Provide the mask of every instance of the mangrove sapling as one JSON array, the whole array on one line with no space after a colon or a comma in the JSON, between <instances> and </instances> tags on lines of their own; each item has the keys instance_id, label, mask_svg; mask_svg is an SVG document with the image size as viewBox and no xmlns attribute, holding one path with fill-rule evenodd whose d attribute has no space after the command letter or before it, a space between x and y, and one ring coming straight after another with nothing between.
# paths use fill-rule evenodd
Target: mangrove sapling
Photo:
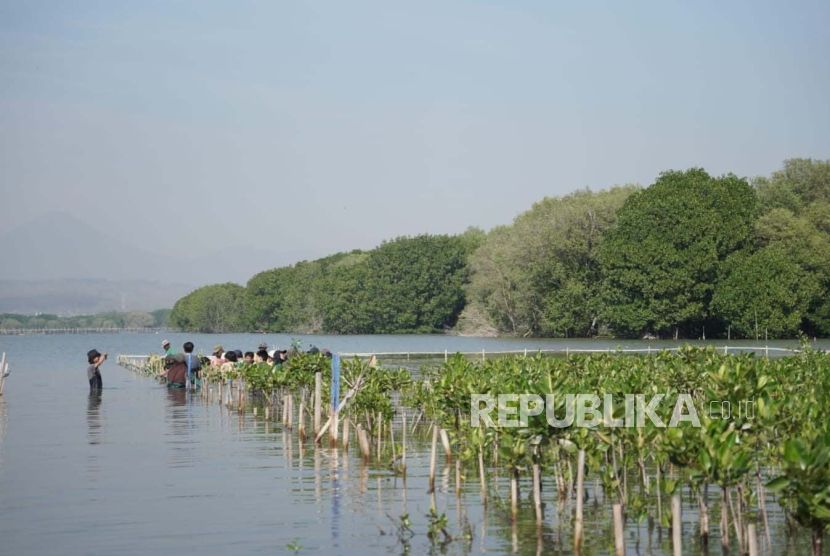
<instances>
[{"instance_id":1,"label":"mangrove sapling","mask_svg":"<svg viewBox=\"0 0 830 556\"><path fill-rule=\"evenodd\" d=\"M445 513L438 514L434 507L432 507L426 517L427 517L429 523L427 535L431 543L445 546L451 542L452 542L453 538L447 530L448 520Z\"/></svg>"},{"instance_id":2,"label":"mangrove sapling","mask_svg":"<svg viewBox=\"0 0 830 556\"><path fill-rule=\"evenodd\" d=\"M825 531L830 527L830 428L815 436L811 442L796 438L785 443L782 456L782 474L773 480L767 485L770 490L781 493L785 507L798 523L810 530L812 539L812 551L814 556L822 555ZM827 427L826 420L822 426Z\"/></svg>"}]
</instances>

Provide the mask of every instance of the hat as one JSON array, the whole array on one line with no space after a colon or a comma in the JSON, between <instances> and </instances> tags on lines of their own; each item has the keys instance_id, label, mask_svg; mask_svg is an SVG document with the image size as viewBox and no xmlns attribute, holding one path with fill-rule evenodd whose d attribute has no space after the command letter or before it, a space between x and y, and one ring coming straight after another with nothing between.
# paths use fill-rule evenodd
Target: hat
<instances>
[{"instance_id":1,"label":"hat","mask_svg":"<svg viewBox=\"0 0 830 556\"><path fill-rule=\"evenodd\" d=\"M164 346L168 346L170 345L170 341L166 339L162 341L161 345Z\"/></svg>"},{"instance_id":2,"label":"hat","mask_svg":"<svg viewBox=\"0 0 830 556\"><path fill-rule=\"evenodd\" d=\"M224 349L222 345L220 344L213 347L213 354L221 353L222 354L224 353Z\"/></svg>"},{"instance_id":3,"label":"hat","mask_svg":"<svg viewBox=\"0 0 830 556\"><path fill-rule=\"evenodd\" d=\"M265 342L263 342L259 344L258 349L261 350L267 350L268 348L268 344Z\"/></svg>"},{"instance_id":4,"label":"hat","mask_svg":"<svg viewBox=\"0 0 830 556\"><path fill-rule=\"evenodd\" d=\"M88 362L92 364L93 360L101 355L97 350L98 349L91 349L93 350L89 350L87 354L88 358Z\"/></svg>"},{"instance_id":5,"label":"hat","mask_svg":"<svg viewBox=\"0 0 830 556\"><path fill-rule=\"evenodd\" d=\"M274 357L277 352L277 350L271 350L269 351L268 352L268 356L272 358Z\"/></svg>"}]
</instances>

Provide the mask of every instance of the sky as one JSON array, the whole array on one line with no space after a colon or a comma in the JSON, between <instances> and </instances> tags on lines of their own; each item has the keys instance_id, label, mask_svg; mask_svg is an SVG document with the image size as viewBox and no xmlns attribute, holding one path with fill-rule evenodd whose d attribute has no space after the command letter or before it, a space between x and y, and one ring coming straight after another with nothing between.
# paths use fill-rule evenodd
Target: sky
<instances>
[{"instance_id":1,"label":"sky","mask_svg":"<svg viewBox=\"0 0 830 556\"><path fill-rule=\"evenodd\" d=\"M487 229L510 222L542 197L627 183L650 184L662 170L697 167L749 177L769 174L790 157L830 158L830 2L809 2L622 2L472 1L364 2L150 2L0 2L0 235L55 210L75 215L120 241L154 252L205 254L259 249L263 269L346 250L374 247L386 238L423 233L460 233L470 225ZM204 282L217 280L216 268L205 265Z\"/></svg>"}]
</instances>

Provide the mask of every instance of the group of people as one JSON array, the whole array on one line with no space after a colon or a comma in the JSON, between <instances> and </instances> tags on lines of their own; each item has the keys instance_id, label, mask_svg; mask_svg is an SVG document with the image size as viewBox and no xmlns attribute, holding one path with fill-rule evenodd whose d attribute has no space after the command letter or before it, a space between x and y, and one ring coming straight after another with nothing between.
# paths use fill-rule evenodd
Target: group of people
<instances>
[{"instance_id":1,"label":"group of people","mask_svg":"<svg viewBox=\"0 0 830 556\"><path fill-rule=\"evenodd\" d=\"M183 344L181 353L176 352L170 341L165 339L161 345L164 355L164 365L160 375L166 379L168 386L176 388L184 388L200 379L201 370L205 367L210 366L228 370L238 365L259 363L280 366L289 359L288 349L269 349L267 343L261 343L256 351L226 350L220 345L215 346L210 357L204 357L194 354L194 343L189 341ZM101 366L107 359L107 353L101 353L95 348L88 352L88 365L87 374L91 391L100 391L102 387ZM331 352L326 349L321 350L312 346L307 353L320 353L331 358Z\"/></svg>"},{"instance_id":2,"label":"group of people","mask_svg":"<svg viewBox=\"0 0 830 556\"><path fill-rule=\"evenodd\" d=\"M269 350L267 343L261 343L256 352L252 351L243 352L242 350L225 350L222 345L215 345L212 354L208 359L209 364L213 366L221 366L227 363L265 363L273 365L280 365L288 359L288 351L277 349Z\"/></svg>"}]
</instances>

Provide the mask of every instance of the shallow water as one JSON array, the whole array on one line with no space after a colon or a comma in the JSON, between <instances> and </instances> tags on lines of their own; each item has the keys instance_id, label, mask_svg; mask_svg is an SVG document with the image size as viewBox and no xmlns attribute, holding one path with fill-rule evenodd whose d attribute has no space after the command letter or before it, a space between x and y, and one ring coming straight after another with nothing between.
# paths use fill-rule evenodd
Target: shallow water
<instances>
[{"instance_id":1,"label":"shallow water","mask_svg":"<svg viewBox=\"0 0 830 556\"><path fill-rule=\"evenodd\" d=\"M249 412L241 414L164 387L115 365L115 354L157 352L161 336L144 334L0 337L0 350L8 353L12 371L0 402L0 554L268 554L293 553L361 554L440 553L570 553L570 506L557 507L552 495L546 496L545 527L537 535L527 481L523 482L521 518L513 528L506 508L495 498L485 511L479 502L478 483L471 469L460 499L454 493L454 467L440 474L435 499L439 514L447 514L447 531L457 539L443 546L433 546L427 537L430 497L427 493L428 447L416 440L409 445L407 482L380 465L364 466L357 456L354 440L351 453L300 446L295 436ZM499 340L437 336L301 337L303 342L342 351L467 351L565 346L560 342ZM603 554L613 550L609 508L599 493L597 505L592 493L586 505L586 554ZM670 554L670 534L628 520L626 531L629 554ZM206 352L216 343L250 350L262 340L286 347L291 338L272 335L188 335ZM804 554L810 541L803 533L792 540L786 535L780 512L771 500L773 553ZM103 368L104 391L98 396L89 396L85 372L85 352L93 346L112 355ZM696 506L690 498L684 500L684 540L688 554L701 552L695 542ZM507 478L490 476L494 495L508 496ZM411 517L413 536L399 534L399 518L405 512ZM712 536L709 553L720 554L718 537ZM542 486L547 494L556 490L549 477ZM175 346L187 339L184 335L169 335Z\"/></svg>"}]
</instances>

